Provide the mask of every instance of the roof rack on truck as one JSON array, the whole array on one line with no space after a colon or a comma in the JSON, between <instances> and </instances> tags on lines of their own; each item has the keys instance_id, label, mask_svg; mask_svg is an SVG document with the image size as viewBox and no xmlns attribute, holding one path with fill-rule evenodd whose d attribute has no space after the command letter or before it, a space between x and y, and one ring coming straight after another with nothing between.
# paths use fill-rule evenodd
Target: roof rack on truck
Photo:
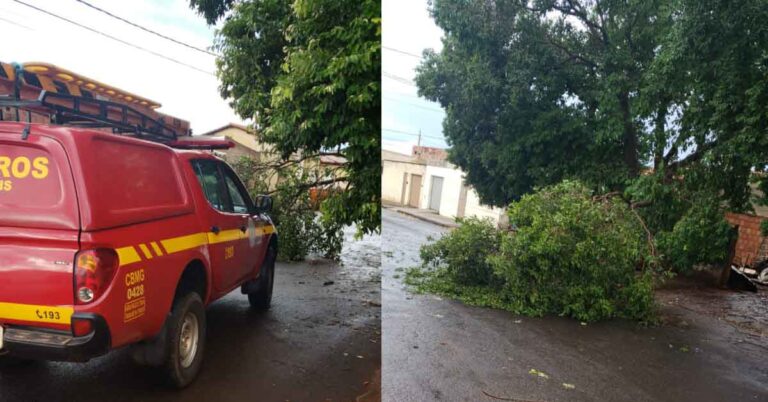
<instances>
[{"instance_id":1,"label":"roof rack on truck","mask_svg":"<svg viewBox=\"0 0 768 402\"><path fill-rule=\"evenodd\" d=\"M18 64L13 64L11 69L8 64L1 63L0 68L0 121L12 119L17 121L40 122L77 127L106 129L113 133L161 143L172 147L184 149L224 149L233 147L232 141L200 141L190 140L188 124L178 124L178 120L154 111L154 104L148 107L107 100L101 97L78 96L71 93L56 92L42 89L39 78L33 79L28 71ZM3 116L4 111L12 110L12 116ZM24 136L29 133L26 129Z\"/></svg>"}]
</instances>

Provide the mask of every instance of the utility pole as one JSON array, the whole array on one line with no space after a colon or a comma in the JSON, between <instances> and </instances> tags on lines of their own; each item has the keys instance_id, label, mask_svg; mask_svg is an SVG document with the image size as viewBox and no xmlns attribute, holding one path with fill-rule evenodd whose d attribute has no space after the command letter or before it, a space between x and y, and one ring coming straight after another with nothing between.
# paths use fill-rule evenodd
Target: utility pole
<instances>
[{"instance_id":1,"label":"utility pole","mask_svg":"<svg viewBox=\"0 0 768 402\"><path fill-rule=\"evenodd\" d=\"M421 133L421 129L419 129L418 137L417 146L421 146L421 138L422 134Z\"/></svg>"}]
</instances>

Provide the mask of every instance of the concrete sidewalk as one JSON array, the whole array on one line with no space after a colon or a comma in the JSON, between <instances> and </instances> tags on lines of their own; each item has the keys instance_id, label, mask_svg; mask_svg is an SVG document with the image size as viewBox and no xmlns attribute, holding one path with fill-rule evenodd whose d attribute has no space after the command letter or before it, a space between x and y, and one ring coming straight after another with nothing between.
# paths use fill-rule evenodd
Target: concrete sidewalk
<instances>
[{"instance_id":1,"label":"concrete sidewalk","mask_svg":"<svg viewBox=\"0 0 768 402\"><path fill-rule=\"evenodd\" d=\"M454 228L460 226L456 223L455 219L440 215L430 210L425 210L407 206L398 205L386 202L382 202L382 207L388 209L437 225L448 228Z\"/></svg>"}]
</instances>

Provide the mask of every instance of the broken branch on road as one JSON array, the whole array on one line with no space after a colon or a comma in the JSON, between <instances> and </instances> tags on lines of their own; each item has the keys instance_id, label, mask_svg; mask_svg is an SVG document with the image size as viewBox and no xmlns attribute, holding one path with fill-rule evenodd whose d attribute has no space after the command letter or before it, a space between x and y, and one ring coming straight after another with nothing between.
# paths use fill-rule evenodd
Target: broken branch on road
<instances>
[{"instance_id":1,"label":"broken branch on road","mask_svg":"<svg viewBox=\"0 0 768 402\"><path fill-rule=\"evenodd\" d=\"M493 399L506 401L521 402L545 402L547 401L537 400L529 400L525 399L513 398L501 397L493 395L483 390L482 389L482 393L488 397L489 397Z\"/></svg>"}]
</instances>

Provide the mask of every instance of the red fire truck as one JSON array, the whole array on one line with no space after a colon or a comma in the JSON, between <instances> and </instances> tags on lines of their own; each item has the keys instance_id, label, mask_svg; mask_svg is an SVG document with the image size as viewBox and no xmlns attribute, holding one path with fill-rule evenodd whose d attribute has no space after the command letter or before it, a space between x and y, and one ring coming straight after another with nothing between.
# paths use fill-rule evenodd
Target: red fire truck
<instances>
[{"instance_id":1,"label":"red fire truck","mask_svg":"<svg viewBox=\"0 0 768 402\"><path fill-rule=\"evenodd\" d=\"M67 361L83 361L129 345L135 361L163 367L172 385L183 388L194 379L202 363L206 332L205 306L239 287L255 309L267 309L271 303L278 238L269 215L272 200L265 195L252 200L232 168L206 150L232 146L225 141L190 142L182 137L188 130L144 109L118 102L68 93L50 92L24 81L22 67L15 65L12 73L0 77L0 87L9 93L0 97L0 197L0 359L41 359Z\"/></svg>"}]
</instances>

